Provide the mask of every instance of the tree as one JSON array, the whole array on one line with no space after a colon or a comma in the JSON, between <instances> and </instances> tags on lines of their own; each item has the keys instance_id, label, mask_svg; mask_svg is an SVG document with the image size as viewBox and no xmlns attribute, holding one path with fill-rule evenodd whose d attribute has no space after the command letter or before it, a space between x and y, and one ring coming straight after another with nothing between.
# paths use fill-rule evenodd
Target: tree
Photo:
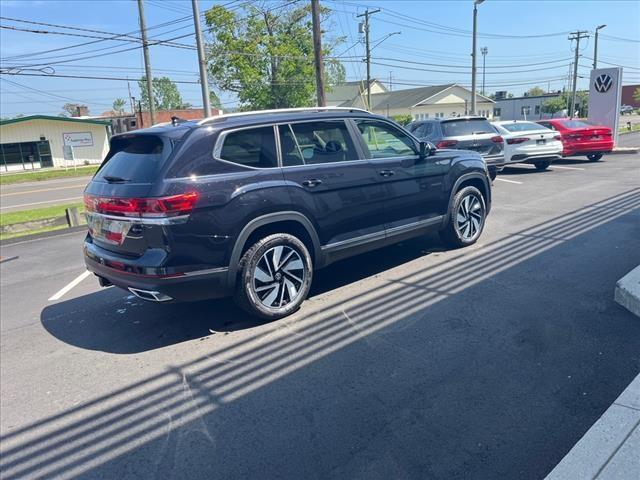
<instances>
[{"instance_id":1,"label":"tree","mask_svg":"<svg viewBox=\"0 0 640 480\"><path fill-rule=\"evenodd\" d=\"M546 93L544 89L543 89L538 86L536 86L531 88L527 91L527 95L530 96L540 96L545 94Z\"/></svg>"},{"instance_id":2,"label":"tree","mask_svg":"<svg viewBox=\"0 0 640 480\"><path fill-rule=\"evenodd\" d=\"M567 108L567 99L563 96L556 97L550 98L544 101L541 105L541 109L543 113L554 114L563 110Z\"/></svg>"},{"instance_id":3,"label":"tree","mask_svg":"<svg viewBox=\"0 0 640 480\"><path fill-rule=\"evenodd\" d=\"M307 1L302 5L276 8L270 3L246 2L242 12L228 9L220 5L215 5L204 14L209 31L208 52L209 72L212 83L222 90L236 93L243 109L258 109L311 106L315 103L315 89L312 28L310 9ZM326 86L344 81L345 75L344 67L338 60L329 58L335 47L342 42L341 38L330 42L325 39L324 46ZM330 10L324 7L320 10L322 18L327 21Z\"/></svg>"},{"instance_id":4,"label":"tree","mask_svg":"<svg viewBox=\"0 0 640 480\"><path fill-rule=\"evenodd\" d=\"M640 87L634 89L633 97L636 102L640 102Z\"/></svg>"},{"instance_id":5,"label":"tree","mask_svg":"<svg viewBox=\"0 0 640 480\"><path fill-rule=\"evenodd\" d=\"M211 89L209 91L210 106L213 108L221 109L222 107L221 102L217 94Z\"/></svg>"},{"instance_id":6,"label":"tree","mask_svg":"<svg viewBox=\"0 0 640 480\"><path fill-rule=\"evenodd\" d=\"M154 105L157 110L167 110L189 108L189 104L183 102L182 98L176 84L169 77L154 77L152 81L152 85ZM144 75L138 82L141 93L141 101L143 109L149 110L149 99L147 89L146 78Z\"/></svg>"},{"instance_id":7,"label":"tree","mask_svg":"<svg viewBox=\"0 0 640 480\"><path fill-rule=\"evenodd\" d=\"M412 119L411 115L405 114L407 115L396 115L391 117L394 121L403 126L405 126L412 122L413 119Z\"/></svg>"},{"instance_id":8,"label":"tree","mask_svg":"<svg viewBox=\"0 0 640 480\"><path fill-rule=\"evenodd\" d=\"M70 117L77 116L78 114L78 107L81 105L74 103L67 103L62 106L63 111L58 115L61 116Z\"/></svg>"},{"instance_id":9,"label":"tree","mask_svg":"<svg viewBox=\"0 0 640 480\"><path fill-rule=\"evenodd\" d=\"M126 100L121 98L116 98L113 102L113 103L112 107L115 112L119 114L123 114L125 112Z\"/></svg>"}]
</instances>

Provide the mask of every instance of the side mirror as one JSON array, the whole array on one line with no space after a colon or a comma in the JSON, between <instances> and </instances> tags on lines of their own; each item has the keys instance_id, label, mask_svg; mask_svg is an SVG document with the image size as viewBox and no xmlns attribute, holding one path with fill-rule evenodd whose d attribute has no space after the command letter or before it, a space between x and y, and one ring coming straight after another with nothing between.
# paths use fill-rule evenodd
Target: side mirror
<instances>
[{"instance_id":1,"label":"side mirror","mask_svg":"<svg viewBox=\"0 0 640 480\"><path fill-rule=\"evenodd\" d=\"M435 145L432 143L428 141L420 141L419 148L419 154L421 158L426 158L426 157L434 155L437 149Z\"/></svg>"}]
</instances>

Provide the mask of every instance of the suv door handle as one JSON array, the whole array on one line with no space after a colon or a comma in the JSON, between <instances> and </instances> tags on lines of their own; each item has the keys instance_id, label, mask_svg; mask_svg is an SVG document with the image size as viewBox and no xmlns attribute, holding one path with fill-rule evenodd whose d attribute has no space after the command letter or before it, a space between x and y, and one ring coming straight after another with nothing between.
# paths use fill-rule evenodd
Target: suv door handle
<instances>
[{"instance_id":1,"label":"suv door handle","mask_svg":"<svg viewBox=\"0 0 640 480\"><path fill-rule=\"evenodd\" d=\"M311 188L319 185L322 184L322 180L318 179L311 179L302 182L302 185L306 187L310 187Z\"/></svg>"},{"instance_id":2,"label":"suv door handle","mask_svg":"<svg viewBox=\"0 0 640 480\"><path fill-rule=\"evenodd\" d=\"M394 175L396 173L392 170L388 169L384 170L382 170L378 173L382 176L385 177L389 177Z\"/></svg>"}]
</instances>

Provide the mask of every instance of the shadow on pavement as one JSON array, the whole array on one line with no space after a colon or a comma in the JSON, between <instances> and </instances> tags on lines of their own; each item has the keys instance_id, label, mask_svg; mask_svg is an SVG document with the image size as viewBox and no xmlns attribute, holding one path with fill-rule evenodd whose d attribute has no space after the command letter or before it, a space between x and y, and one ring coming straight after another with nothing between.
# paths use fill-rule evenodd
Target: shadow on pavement
<instances>
[{"instance_id":1,"label":"shadow on pavement","mask_svg":"<svg viewBox=\"0 0 640 480\"><path fill-rule=\"evenodd\" d=\"M41 322L46 330L61 341L77 347L114 353L127 354L151 350L187 341L254 327L263 323L236 307L230 299L161 305L143 301L122 290L114 287L49 306L41 312ZM377 274L435 251L442 251L442 246L437 234L395 245L339 262L316 272L310 298Z\"/></svg>"},{"instance_id":2,"label":"shadow on pavement","mask_svg":"<svg viewBox=\"0 0 640 480\"><path fill-rule=\"evenodd\" d=\"M285 321L273 322L273 331L212 347L206 355L189 361L177 360L163 371L58 414L11 430L3 436L1 466L5 480L29 477L156 478L543 478L637 373L640 348L640 322L612 301L612 287L618 276L640 261L637 250L627 242L639 236L640 189L635 189L470 250L434 259L426 270L390 272L357 297L348 296L342 288L319 310L305 309ZM234 311L216 311L236 323ZM43 311L43 324L51 323L55 316Z\"/></svg>"}]
</instances>

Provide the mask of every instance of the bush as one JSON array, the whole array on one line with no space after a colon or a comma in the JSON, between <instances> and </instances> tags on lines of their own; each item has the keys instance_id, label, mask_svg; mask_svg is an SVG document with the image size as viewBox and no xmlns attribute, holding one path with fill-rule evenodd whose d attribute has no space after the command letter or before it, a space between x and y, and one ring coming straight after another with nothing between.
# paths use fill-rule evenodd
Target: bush
<instances>
[{"instance_id":1,"label":"bush","mask_svg":"<svg viewBox=\"0 0 640 480\"><path fill-rule=\"evenodd\" d=\"M413 120L411 116L412 115L394 115L396 116L391 116L392 119L399 124L403 126L405 126L412 122Z\"/></svg>"}]
</instances>

